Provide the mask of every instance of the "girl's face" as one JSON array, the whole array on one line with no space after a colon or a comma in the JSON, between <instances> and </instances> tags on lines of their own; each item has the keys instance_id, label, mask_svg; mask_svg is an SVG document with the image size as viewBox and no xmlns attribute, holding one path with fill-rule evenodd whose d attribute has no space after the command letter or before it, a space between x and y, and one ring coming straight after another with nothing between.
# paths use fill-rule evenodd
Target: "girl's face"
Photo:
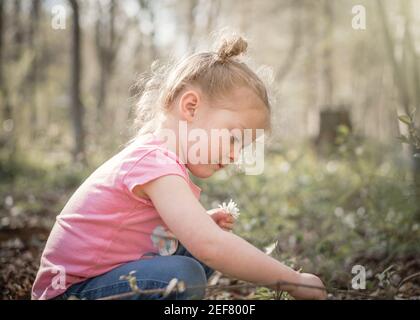
<instances>
[{"instance_id":1,"label":"girl's face","mask_svg":"<svg viewBox=\"0 0 420 320\"><path fill-rule=\"evenodd\" d=\"M230 163L237 161L240 152L244 146L252 142L257 138L256 133L256 129L264 129L268 115L268 109L261 100L251 89L245 87L241 87L232 91L229 95L218 101L211 102L199 97L196 105L192 112L188 113L192 116L187 123L188 138L187 145L188 154L186 164L191 173L200 178L205 178L209 177Z\"/></svg>"}]
</instances>

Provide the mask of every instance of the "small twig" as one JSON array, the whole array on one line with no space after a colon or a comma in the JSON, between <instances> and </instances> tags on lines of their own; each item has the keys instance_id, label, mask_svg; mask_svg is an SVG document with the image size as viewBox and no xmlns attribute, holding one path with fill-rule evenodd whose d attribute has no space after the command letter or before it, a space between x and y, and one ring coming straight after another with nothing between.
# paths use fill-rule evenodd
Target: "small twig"
<instances>
[{"instance_id":1,"label":"small twig","mask_svg":"<svg viewBox=\"0 0 420 320\"><path fill-rule=\"evenodd\" d=\"M133 287L131 292L114 295L97 299L100 300L113 300L131 297L138 294L148 294L161 293L166 294L164 293L168 291L168 287L160 289L147 289L143 290ZM255 288L261 286L247 283L244 284L228 285L199 286L190 286L186 288L190 289L199 288L204 288L208 290L225 291L241 288ZM309 288L316 289L324 291L327 290L325 288L316 286L299 284L290 282L276 282L271 284L265 285L266 286L272 286L276 285L279 289L281 285L282 286L297 286ZM170 290L182 292L178 286L175 286Z\"/></svg>"},{"instance_id":2,"label":"small twig","mask_svg":"<svg viewBox=\"0 0 420 320\"><path fill-rule=\"evenodd\" d=\"M413 274L409 276L408 276L402 280L401 281L398 286L399 289L404 283L408 282L408 281L420 276L420 272L418 272Z\"/></svg>"},{"instance_id":3,"label":"small twig","mask_svg":"<svg viewBox=\"0 0 420 320\"><path fill-rule=\"evenodd\" d=\"M132 278L136 278L131 274L128 276L121 277L129 282L132 291L130 292L114 295L97 299L100 300L114 300L127 298L141 294L150 294L161 293L163 298L168 296L172 292L183 292L187 289L200 289L204 288L210 291L229 291L244 288L256 288L261 286L268 287L275 287L275 296L280 299L284 290L281 290L281 287L291 286L292 287L301 287L320 290L335 294L338 293L362 297L370 299L389 299L389 297L385 297L373 296L366 293L333 288L331 287L327 288L316 286L284 281L278 281L270 284L262 285L247 283L228 285L192 286L186 287L183 281L179 281L173 278L165 288L155 289L147 289L143 290L139 288ZM418 276L420 276L420 272L408 277L401 281L401 285L405 282Z\"/></svg>"}]
</instances>

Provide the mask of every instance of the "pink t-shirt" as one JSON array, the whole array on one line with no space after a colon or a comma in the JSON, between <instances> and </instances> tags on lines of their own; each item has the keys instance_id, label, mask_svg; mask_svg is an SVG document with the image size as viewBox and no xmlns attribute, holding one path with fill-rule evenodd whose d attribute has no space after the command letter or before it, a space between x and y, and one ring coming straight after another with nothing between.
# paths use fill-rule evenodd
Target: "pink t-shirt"
<instances>
[{"instance_id":1,"label":"pink t-shirt","mask_svg":"<svg viewBox=\"0 0 420 320\"><path fill-rule=\"evenodd\" d=\"M138 197L132 191L136 185L143 184L165 175L179 175L186 180L195 196L199 199L201 189L191 181L186 168L175 154L164 147L162 141L151 135L148 139L131 144L106 162L93 172L71 197L57 218L42 255L40 267L32 289L32 299L50 299L61 294L71 285L104 273L128 262L140 259L145 253L152 252L162 255L172 255L176 250L179 242L169 230L150 200Z\"/></svg>"}]
</instances>

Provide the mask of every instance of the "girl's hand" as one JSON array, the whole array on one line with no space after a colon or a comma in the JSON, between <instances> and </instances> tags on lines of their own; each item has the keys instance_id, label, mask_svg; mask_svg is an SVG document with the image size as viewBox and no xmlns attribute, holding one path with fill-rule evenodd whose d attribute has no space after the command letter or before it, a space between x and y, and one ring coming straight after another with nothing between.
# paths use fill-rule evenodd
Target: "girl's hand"
<instances>
[{"instance_id":1,"label":"girl's hand","mask_svg":"<svg viewBox=\"0 0 420 320\"><path fill-rule=\"evenodd\" d=\"M235 220L233 216L222 209L218 208L217 208L207 211L207 212L211 217L223 230L227 231L231 231L233 228L234 222Z\"/></svg>"},{"instance_id":2,"label":"girl's hand","mask_svg":"<svg viewBox=\"0 0 420 320\"><path fill-rule=\"evenodd\" d=\"M296 287L288 292L296 299L301 299L310 300L308 299L317 300L323 300L327 298L327 292L324 285L320 279L316 276L312 274L308 273L301 273L299 283L305 286L300 286Z\"/></svg>"}]
</instances>

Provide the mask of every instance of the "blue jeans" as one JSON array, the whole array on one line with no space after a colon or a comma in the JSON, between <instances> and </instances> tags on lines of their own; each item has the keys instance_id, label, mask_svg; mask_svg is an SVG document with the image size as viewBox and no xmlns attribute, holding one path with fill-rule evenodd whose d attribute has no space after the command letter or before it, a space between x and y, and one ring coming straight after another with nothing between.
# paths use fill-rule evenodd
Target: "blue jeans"
<instances>
[{"instance_id":1,"label":"blue jeans","mask_svg":"<svg viewBox=\"0 0 420 320\"><path fill-rule=\"evenodd\" d=\"M139 293L122 299L137 300L180 300L203 299L205 295L205 288L208 279L212 274L215 271L198 260L179 242L179 246L177 250L173 255L167 256L161 256L156 253L149 253L145 256L152 256L147 258L142 257L140 260L129 262L101 275L94 277L73 285L68 288L65 293L55 298L59 300L68 299L71 295L81 299L97 299L132 292L131 288L127 280L121 280L119 276L128 275L131 271L135 271L134 275L137 280L137 285L140 290L159 289L165 288L171 279L176 278L183 281L186 286L186 290L182 292L175 291L163 298L162 293Z\"/></svg>"}]
</instances>

